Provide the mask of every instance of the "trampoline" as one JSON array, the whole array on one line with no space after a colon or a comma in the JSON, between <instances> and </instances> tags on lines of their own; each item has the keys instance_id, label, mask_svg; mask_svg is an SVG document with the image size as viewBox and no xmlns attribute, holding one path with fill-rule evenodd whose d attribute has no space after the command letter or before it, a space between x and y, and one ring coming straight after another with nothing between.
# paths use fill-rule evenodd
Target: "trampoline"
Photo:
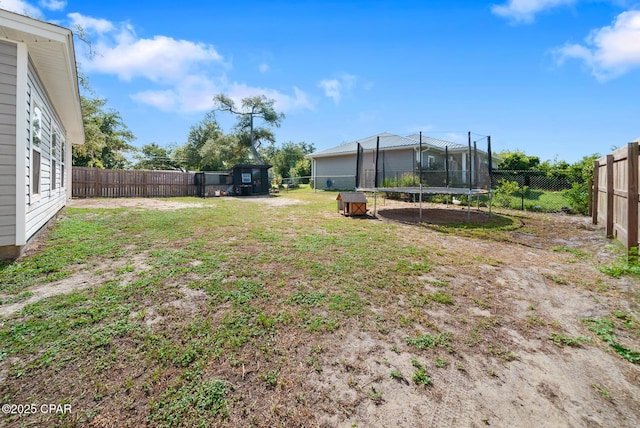
<instances>
[{"instance_id":1,"label":"trampoline","mask_svg":"<svg viewBox=\"0 0 640 428\"><path fill-rule=\"evenodd\" d=\"M380 142L378 137L375 150L366 151L359 143L357 149L356 164L356 191L374 194L374 208L373 215L376 216L378 193L390 194L389 193L413 195L419 195L419 218L422 219L422 195L468 196L468 216L470 217L472 196L489 195L489 215L491 215L492 185L491 180L492 161L490 136L482 136L481 140L486 139L487 151L478 150L478 141L471 142L471 132L468 132L468 147L453 143L451 147L423 147L421 132L419 138L420 143L416 158L412 160L411 168L407 168L408 161L397 157L398 152L387 154L380 147ZM402 185L409 180L411 185ZM367 158L372 159L368 163Z\"/></svg>"}]
</instances>

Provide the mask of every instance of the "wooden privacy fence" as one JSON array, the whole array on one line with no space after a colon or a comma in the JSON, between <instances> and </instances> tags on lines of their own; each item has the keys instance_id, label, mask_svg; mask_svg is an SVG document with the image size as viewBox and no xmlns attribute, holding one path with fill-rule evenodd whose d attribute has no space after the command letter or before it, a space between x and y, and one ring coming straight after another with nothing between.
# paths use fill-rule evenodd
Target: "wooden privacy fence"
<instances>
[{"instance_id":1,"label":"wooden privacy fence","mask_svg":"<svg viewBox=\"0 0 640 428\"><path fill-rule=\"evenodd\" d=\"M197 187L194 183L194 174L175 171L125 170L105 170L97 168L77 167L73 166L72 171L72 196L80 198L102 197L109 198L134 197L164 197L197 196Z\"/></svg>"},{"instance_id":2,"label":"wooden privacy fence","mask_svg":"<svg viewBox=\"0 0 640 428\"><path fill-rule=\"evenodd\" d=\"M607 237L616 238L629 250L638 249L638 231L639 223L638 212L639 196L638 192L639 186L639 150L638 141L635 141L594 162L594 186L592 212L592 223L605 225Z\"/></svg>"}]
</instances>

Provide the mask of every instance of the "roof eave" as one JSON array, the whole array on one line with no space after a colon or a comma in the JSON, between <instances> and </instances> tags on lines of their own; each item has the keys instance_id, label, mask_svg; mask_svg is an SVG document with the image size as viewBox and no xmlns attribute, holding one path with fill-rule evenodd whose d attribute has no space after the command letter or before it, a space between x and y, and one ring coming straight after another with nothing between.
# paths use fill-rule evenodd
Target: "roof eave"
<instances>
[{"instance_id":1,"label":"roof eave","mask_svg":"<svg viewBox=\"0 0 640 428\"><path fill-rule=\"evenodd\" d=\"M26 44L33 63L50 97L56 112L60 118L67 134L67 140L73 144L84 144L85 138L82 112L80 101L80 95L72 31L66 28L3 10L0 14L0 27L6 28L7 37L14 42Z\"/></svg>"}]
</instances>

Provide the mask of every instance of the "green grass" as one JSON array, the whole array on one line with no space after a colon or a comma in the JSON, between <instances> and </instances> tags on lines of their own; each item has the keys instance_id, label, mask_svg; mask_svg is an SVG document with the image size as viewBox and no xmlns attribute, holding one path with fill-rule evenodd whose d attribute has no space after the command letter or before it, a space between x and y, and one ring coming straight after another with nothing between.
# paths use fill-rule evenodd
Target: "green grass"
<instances>
[{"instance_id":1,"label":"green grass","mask_svg":"<svg viewBox=\"0 0 640 428\"><path fill-rule=\"evenodd\" d=\"M619 355L628 361L636 364L640 364L640 350L636 349L632 349L622 344L618 338L618 334L623 333L627 335L635 336L636 338L640 337L640 325L637 319L631 314L624 313L619 311L614 311L608 317L593 319L595 318L587 318L582 321L588 325L589 330L595 333Z\"/></svg>"},{"instance_id":2,"label":"green grass","mask_svg":"<svg viewBox=\"0 0 640 428\"><path fill-rule=\"evenodd\" d=\"M334 369L335 342L350 340L352 332L377 337L404 337L405 346L440 368L462 365L437 355L465 347L465 333L458 337L440 327L429 314L430 307L451 312L454 324L465 304L487 308L500 303L486 292L464 289L441 271L445 250L408 236L404 226L330 215L335 213L335 193L290 190L285 197L301 203L274 208L248 200L179 198L184 202L198 202L198 207L169 211L129 209L65 209L37 253L0 266L1 305L24 301L33 295L36 286L82 275L81 287L70 292L40 300L1 320L0 339L0 362L4 363L2 395L7 402L43 397L73 402L78 425L85 425L106 409L116 409L134 425L173 426L208 426L212 420L225 424L284 426L304 425L303 413L318 396L305 400L298 380ZM448 233L498 236L515 228L512 217L505 217L488 229L447 226ZM630 314L611 314L611 334L637 334L637 322ZM383 402L382 386L361 383L361 373L352 375L363 388L357 392L379 404ZM433 384L424 366L419 366L405 383ZM478 262L472 257L457 255L453 272ZM474 330L474 345L482 343L493 329ZM405 379L400 370L383 375L386 381ZM29 424L47 426L51 421L33 419ZM401 358L401 342L389 347ZM251 419L250 414L261 414L265 420ZM435 273L441 279L427 279ZM481 345L473 349L485 353Z\"/></svg>"},{"instance_id":3,"label":"green grass","mask_svg":"<svg viewBox=\"0 0 640 428\"><path fill-rule=\"evenodd\" d=\"M415 347L417 349L423 349L428 348L441 347L445 349L450 352L453 352L454 350L452 342L453 336L450 332L444 332L433 335L429 334L420 335L414 338L408 337L405 338L407 345Z\"/></svg>"},{"instance_id":4,"label":"green grass","mask_svg":"<svg viewBox=\"0 0 640 428\"><path fill-rule=\"evenodd\" d=\"M588 253L584 251L578 249L565 247L553 247L552 250L556 252L559 252L573 254L576 258L580 259L584 259L588 257Z\"/></svg>"},{"instance_id":5,"label":"green grass","mask_svg":"<svg viewBox=\"0 0 640 428\"><path fill-rule=\"evenodd\" d=\"M570 201L565 195L565 191L553 191L537 189L529 189L525 191L524 196L519 191L509 196L508 208L515 209L523 209L527 211L548 212L554 212L559 210L564 207L570 207L571 205ZM501 205L498 201L497 206Z\"/></svg>"},{"instance_id":6,"label":"green grass","mask_svg":"<svg viewBox=\"0 0 640 428\"><path fill-rule=\"evenodd\" d=\"M551 332L549 339L557 346L562 347L560 346L580 347L583 343L592 342L590 338L582 336L573 337L569 337L557 332Z\"/></svg>"},{"instance_id":7,"label":"green grass","mask_svg":"<svg viewBox=\"0 0 640 428\"><path fill-rule=\"evenodd\" d=\"M619 278L623 276L640 277L640 262L636 259L630 258L626 256L619 257L617 261L611 264L607 265L598 266L598 268L601 272L614 278Z\"/></svg>"},{"instance_id":8,"label":"green grass","mask_svg":"<svg viewBox=\"0 0 640 428\"><path fill-rule=\"evenodd\" d=\"M426 372L426 368L420 363L418 359L412 357L411 362L412 364L417 370L412 373L412 379L416 385L429 386L433 383L432 379L428 376Z\"/></svg>"}]
</instances>

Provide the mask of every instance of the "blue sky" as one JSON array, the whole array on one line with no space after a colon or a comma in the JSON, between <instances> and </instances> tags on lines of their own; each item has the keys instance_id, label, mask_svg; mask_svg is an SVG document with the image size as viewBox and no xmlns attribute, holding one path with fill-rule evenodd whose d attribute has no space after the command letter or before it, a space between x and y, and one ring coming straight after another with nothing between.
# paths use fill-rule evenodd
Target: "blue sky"
<instances>
[{"instance_id":1,"label":"blue sky","mask_svg":"<svg viewBox=\"0 0 640 428\"><path fill-rule=\"evenodd\" d=\"M306 141L321 149L386 131L404 136L419 131L428 136L466 143L467 130L474 133L473 139L490 134L494 151L519 149L545 160L559 159L574 162L592 153L604 154L640 137L640 1L606 0L386 1L189 1L183 2L149 1L0 0L1 7L71 28L82 25L98 54L89 59L82 43L76 42L77 61L98 95L107 99L109 106L120 112L125 122L137 138L136 146L154 142L164 146L184 143L191 126L197 124L212 107L212 96L222 92L236 99L265 93L287 117L276 132L277 143ZM234 119L222 113L216 114L225 131L230 131Z\"/></svg>"}]
</instances>

